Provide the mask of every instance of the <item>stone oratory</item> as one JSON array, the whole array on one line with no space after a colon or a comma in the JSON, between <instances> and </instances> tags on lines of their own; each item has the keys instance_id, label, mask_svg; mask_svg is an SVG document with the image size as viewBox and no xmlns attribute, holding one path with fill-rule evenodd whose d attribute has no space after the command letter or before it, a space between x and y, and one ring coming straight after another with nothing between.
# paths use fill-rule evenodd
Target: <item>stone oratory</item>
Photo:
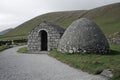
<instances>
[{"instance_id":1,"label":"stone oratory","mask_svg":"<svg viewBox=\"0 0 120 80\"><path fill-rule=\"evenodd\" d=\"M50 22L43 22L41 23L31 31L28 37L28 51L32 53L40 53L42 51L50 51L54 49L56 49L61 52L64 53L108 53L109 51L109 44L105 36L99 27L93 22L85 18L81 18L81 19L76 20L72 22L72 23L66 30L61 27L60 26Z\"/></svg>"}]
</instances>

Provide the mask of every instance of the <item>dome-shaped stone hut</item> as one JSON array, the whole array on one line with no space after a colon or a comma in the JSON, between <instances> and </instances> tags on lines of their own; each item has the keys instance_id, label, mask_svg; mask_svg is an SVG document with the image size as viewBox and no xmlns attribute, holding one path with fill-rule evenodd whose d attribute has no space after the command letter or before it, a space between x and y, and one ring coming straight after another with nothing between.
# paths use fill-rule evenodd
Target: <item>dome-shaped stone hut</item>
<instances>
[{"instance_id":1,"label":"dome-shaped stone hut","mask_svg":"<svg viewBox=\"0 0 120 80\"><path fill-rule=\"evenodd\" d=\"M63 35L61 39L58 47L58 51L61 51L63 53L67 52L70 53L75 53L79 52L77 53L81 52L86 53L84 52L90 53L88 52L97 53L107 53L109 50L109 45L107 40L105 36L98 26L93 22L85 18L80 18L82 19L79 19L73 22L67 29Z\"/></svg>"},{"instance_id":2,"label":"dome-shaped stone hut","mask_svg":"<svg viewBox=\"0 0 120 80\"><path fill-rule=\"evenodd\" d=\"M57 25L50 22L44 22L46 21L43 22L33 29L30 33L28 37L28 51L32 53L39 53L41 51L49 51L58 47L58 44L60 40L62 35L63 35L64 31L64 29Z\"/></svg>"}]
</instances>

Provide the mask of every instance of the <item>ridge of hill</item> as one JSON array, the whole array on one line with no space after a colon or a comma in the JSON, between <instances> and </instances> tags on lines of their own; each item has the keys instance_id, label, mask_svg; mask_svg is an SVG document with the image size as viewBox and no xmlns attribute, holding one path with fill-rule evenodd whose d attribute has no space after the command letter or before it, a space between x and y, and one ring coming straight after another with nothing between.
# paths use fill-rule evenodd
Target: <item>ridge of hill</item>
<instances>
[{"instance_id":1,"label":"ridge of hill","mask_svg":"<svg viewBox=\"0 0 120 80\"><path fill-rule=\"evenodd\" d=\"M96 22L96 24L100 26L100 27L103 31L107 37L112 34L116 32L119 32L120 30L120 3L116 3L112 4L96 8L89 10L83 10L69 11L53 12L44 14L36 17L20 25L6 34L2 36L2 37L7 39L9 36L9 40L11 38L27 38L28 35L31 30L38 25L43 21L46 21L53 22L63 27L63 28L67 28L74 20L81 18L87 18L95 22Z\"/></svg>"},{"instance_id":2,"label":"ridge of hill","mask_svg":"<svg viewBox=\"0 0 120 80\"><path fill-rule=\"evenodd\" d=\"M12 28L10 28L5 30L4 30L0 32L0 36L5 34L12 30Z\"/></svg>"}]
</instances>

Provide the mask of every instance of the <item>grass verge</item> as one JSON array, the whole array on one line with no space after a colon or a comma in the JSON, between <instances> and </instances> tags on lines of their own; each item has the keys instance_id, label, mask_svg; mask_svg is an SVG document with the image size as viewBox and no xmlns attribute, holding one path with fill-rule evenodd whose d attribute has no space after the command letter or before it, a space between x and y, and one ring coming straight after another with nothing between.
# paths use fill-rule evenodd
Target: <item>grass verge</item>
<instances>
[{"instance_id":1,"label":"grass verge","mask_svg":"<svg viewBox=\"0 0 120 80\"><path fill-rule=\"evenodd\" d=\"M17 50L19 51L16 52L23 53L27 53L27 47L23 47Z\"/></svg>"},{"instance_id":2,"label":"grass verge","mask_svg":"<svg viewBox=\"0 0 120 80\"><path fill-rule=\"evenodd\" d=\"M1 46L0 47L0 51L2 51L6 49L11 48L11 46L5 45Z\"/></svg>"},{"instance_id":3,"label":"grass verge","mask_svg":"<svg viewBox=\"0 0 120 80\"><path fill-rule=\"evenodd\" d=\"M68 65L81 70L94 74L98 74L100 73L105 69L109 69L113 72L114 76L111 80L120 80L120 45L116 45L112 44L109 46L111 47L111 51L110 54L105 55L95 54L71 54L65 53L67 54L62 54L56 50L51 51L49 55L56 58L57 59L64 63L68 64Z\"/></svg>"}]
</instances>

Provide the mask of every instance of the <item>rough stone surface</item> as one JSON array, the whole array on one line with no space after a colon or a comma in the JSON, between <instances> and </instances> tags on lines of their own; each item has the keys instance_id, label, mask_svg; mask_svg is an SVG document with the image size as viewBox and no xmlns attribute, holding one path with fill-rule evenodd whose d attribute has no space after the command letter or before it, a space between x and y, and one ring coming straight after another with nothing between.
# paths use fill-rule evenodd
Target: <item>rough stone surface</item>
<instances>
[{"instance_id":1,"label":"rough stone surface","mask_svg":"<svg viewBox=\"0 0 120 80\"><path fill-rule=\"evenodd\" d=\"M120 32L115 32L115 33L110 35L108 39L109 41L115 44L116 44L120 45Z\"/></svg>"},{"instance_id":2,"label":"rough stone surface","mask_svg":"<svg viewBox=\"0 0 120 80\"><path fill-rule=\"evenodd\" d=\"M108 69L104 70L103 71L101 74L101 75L105 76L109 78L112 78L113 76L112 72Z\"/></svg>"},{"instance_id":3,"label":"rough stone surface","mask_svg":"<svg viewBox=\"0 0 120 80\"><path fill-rule=\"evenodd\" d=\"M60 39L64 32L64 29L57 25L50 22L44 22L40 24L31 31L28 37L28 49L30 53L39 53L41 50L41 33L39 32L43 31L47 32L47 51L49 51L58 47L58 42L59 44Z\"/></svg>"},{"instance_id":4,"label":"rough stone surface","mask_svg":"<svg viewBox=\"0 0 120 80\"><path fill-rule=\"evenodd\" d=\"M105 36L98 26L93 22L85 18L80 18L82 19L79 19L73 22L67 29L63 35L58 46L58 51L61 51L63 53L68 52L72 53L71 52L75 53L77 52L88 53L90 52L95 53L105 53L109 52L109 45L107 40Z\"/></svg>"},{"instance_id":5,"label":"rough stone surface","mask_svg":"<svg viewBox=\"0 0 120 80\"><path fill-rule=\"evenodd\" d=\"M119 37L117 38L113 38L111 39L112 43L117 44L119 44L120 46L120 38Z\"/></svg>"}]
</instances>

